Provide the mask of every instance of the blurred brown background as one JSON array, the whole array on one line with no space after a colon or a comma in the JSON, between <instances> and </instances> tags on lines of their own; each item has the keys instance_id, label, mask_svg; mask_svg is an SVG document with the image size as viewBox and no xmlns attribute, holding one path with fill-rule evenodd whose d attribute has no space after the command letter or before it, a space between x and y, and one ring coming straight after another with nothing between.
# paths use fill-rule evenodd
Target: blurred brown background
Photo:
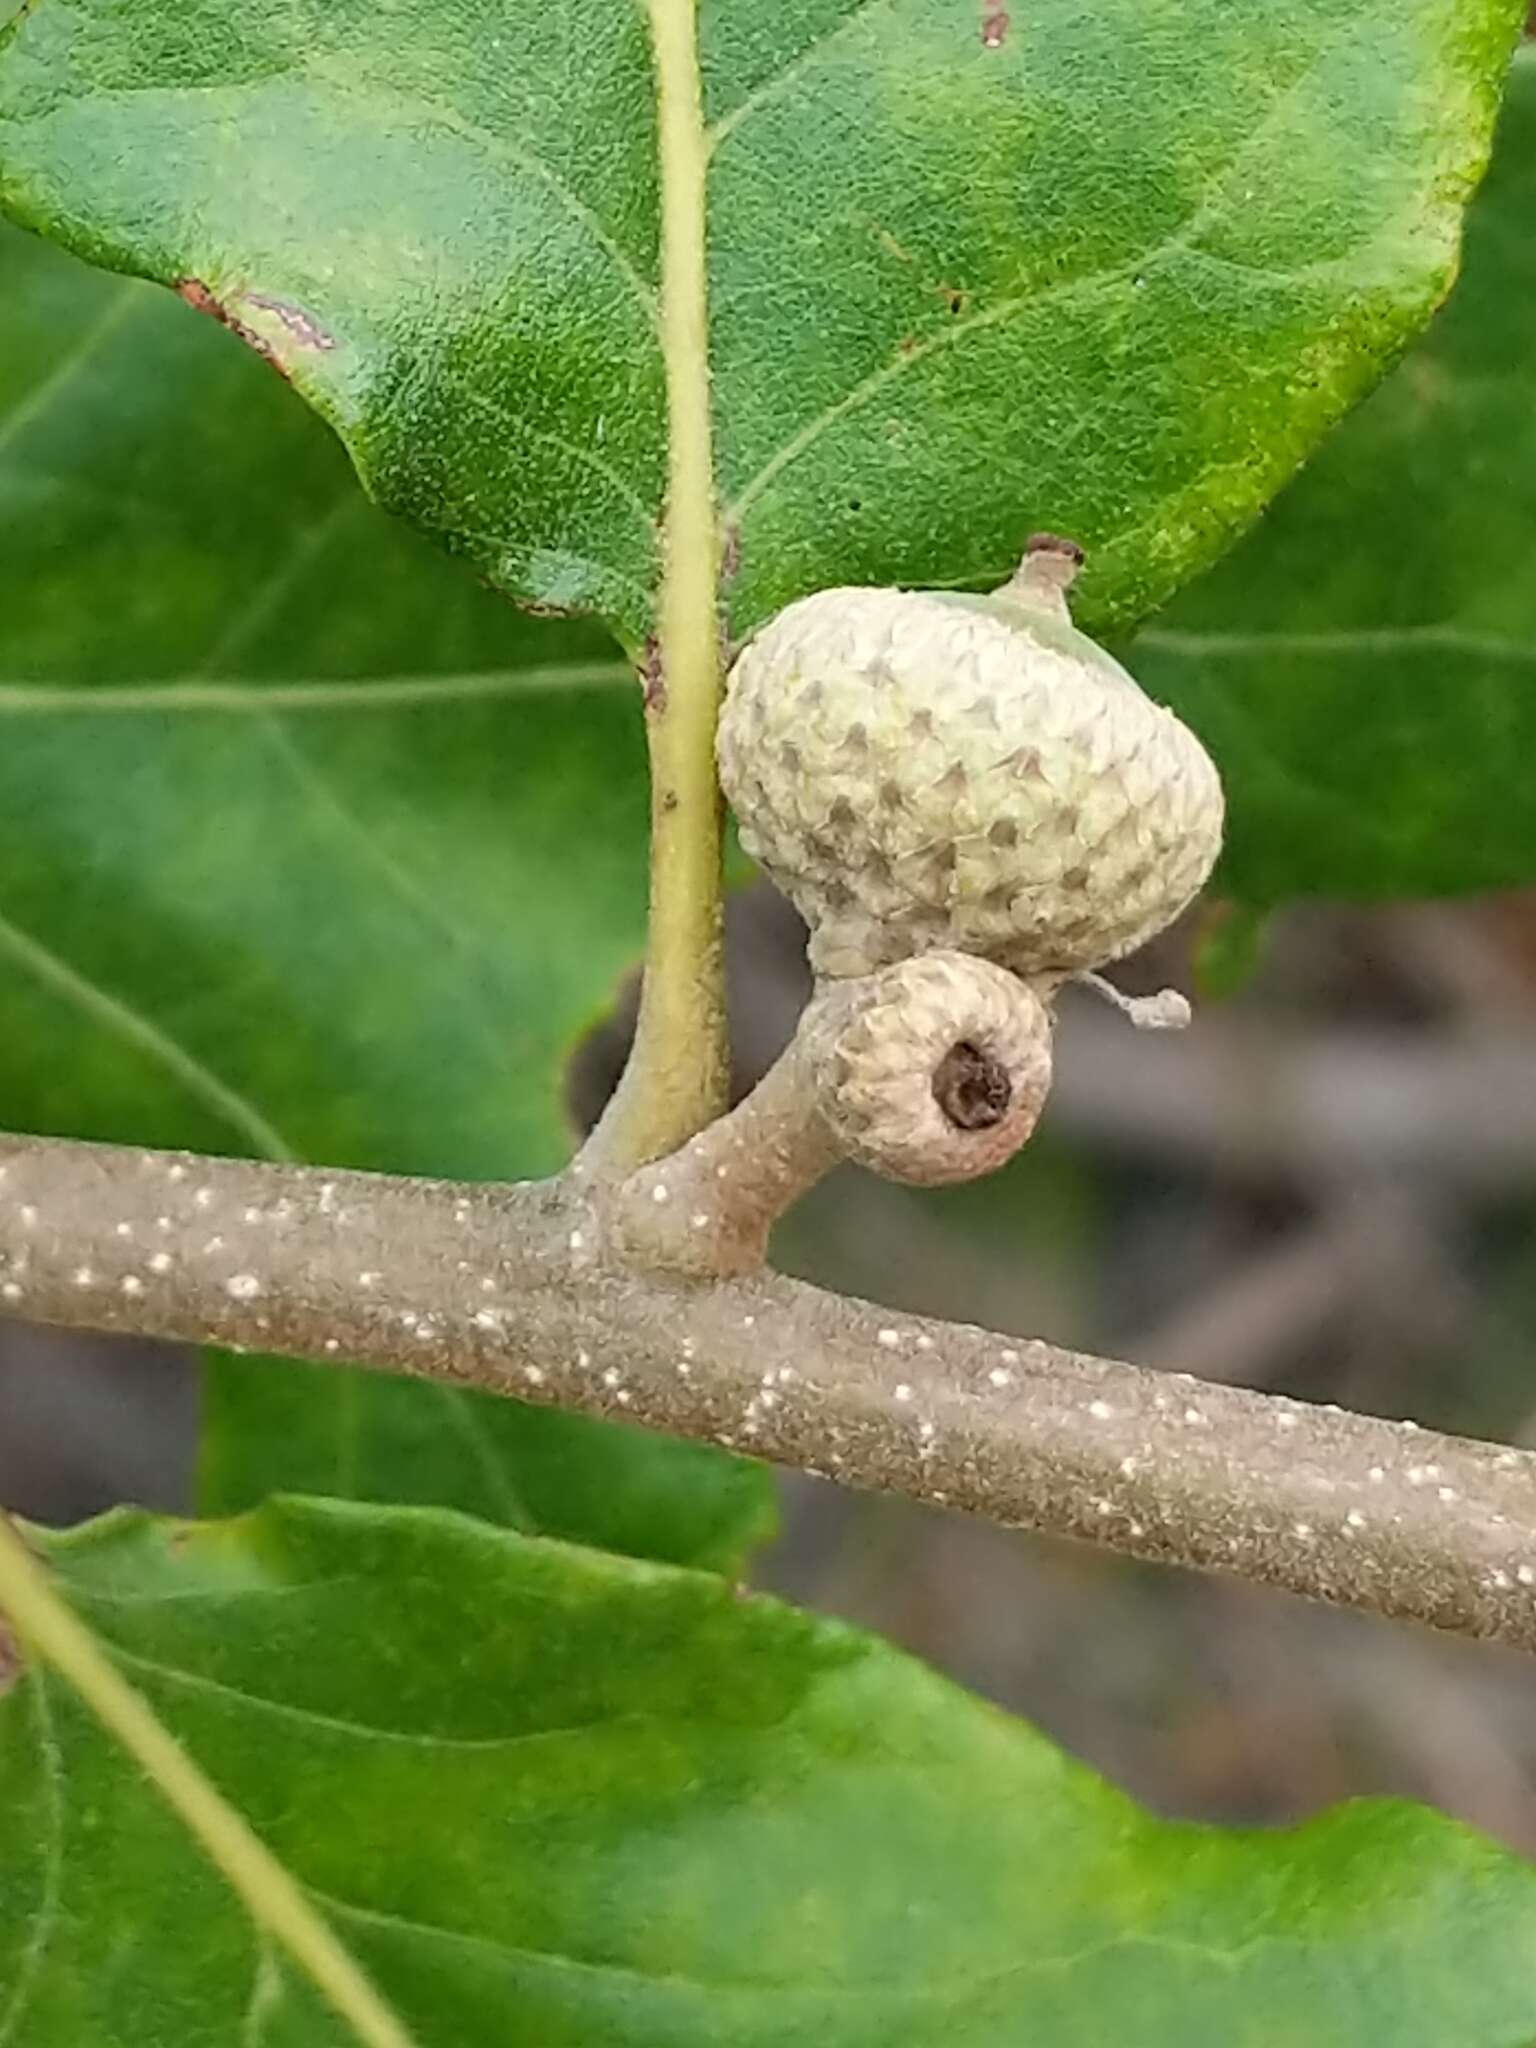
<instances>
[{"instance_id":1,"label":"blurred brown background","mask_svg":"<svg viewBox=\"0 0 1536 2048\"><path fill-rule=\"evenodd\" d=\"M787 1269L874 1299L1215 1377L1519 1443L1536 1437L1536 894L1374 910L1297 906L1272 922L1257 973L1237 997L1204 1005L1186 1035L1139 1034L1097 998L1071 991L1062 1004L1055 1092L1037 1139L1004 1175L980 1187L918 1195L848 1170L832 1179L781 1228L776 1256ZM1223 1584L992 1530L980 1523L788 1479L784 1536L758 1567L759 1582L800 1602L871 1625L1042 1727L1159 1810L1227 1819L1279 1821L1356 1792L1398 1791L1429 1801L1536 1852L1536 1662ZM73 1336L0 1325L0 1499L39 1519L71 1521L116 1500L184 1506L196 1419L196 1392L185 1362L167 1347ZM760 884L734 899L731 940L739 1086L747 1086L787 1036L806 988L802 931L781 901ZM571 1074L573 1108L590 1119L616 1072L624 1036L617 1025L585 1047ZM1185 925L1117 976L1128 989L1189 982L1193 927Z\"/></svg>"}]
</instances>

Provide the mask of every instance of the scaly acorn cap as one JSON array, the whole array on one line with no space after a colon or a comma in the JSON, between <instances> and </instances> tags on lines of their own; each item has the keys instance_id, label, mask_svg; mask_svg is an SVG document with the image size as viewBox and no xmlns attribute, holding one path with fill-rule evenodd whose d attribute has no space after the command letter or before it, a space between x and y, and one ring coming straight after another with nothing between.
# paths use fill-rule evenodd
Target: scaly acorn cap
<instances>
[{"instance_id":1,"label":"scaly acorn cap","mask_svg":"<svg viewBox=\"0 0 1536 2048\"><path fill-rule=\"evenodd\" d=\"M1123 956L1167 925L1202 887L1220 848L1224 805L1217 771L1198 739L1071 622L1064 595L1083 556L1074 543L1043 535L1032 540L1017 575L992 596L859 588L830 589L791 604L755 636L733 665L717 743L721 775L746 847L811 925L811 964L822 977L853 976L940 947L980 956L1049 986Z\"/></svg>"}]
</instances>

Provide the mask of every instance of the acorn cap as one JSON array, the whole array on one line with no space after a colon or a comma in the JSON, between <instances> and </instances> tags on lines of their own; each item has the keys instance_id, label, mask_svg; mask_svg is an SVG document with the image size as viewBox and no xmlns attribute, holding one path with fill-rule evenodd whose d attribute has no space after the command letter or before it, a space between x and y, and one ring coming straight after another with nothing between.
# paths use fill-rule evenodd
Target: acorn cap
<instances>
[{"instance_id":1,"label":"acorn cap","mask_svg":"<svg viewBox=\"0 0 1536 2048\"><path fill-rule=\"evenodd\" d=\"M825 591L788 606L743 650L732 670L719 736L720 771L746 846L812 926L811 963L821 976L854 976L935 948L975 954L1049 984L1121 957L1168 924L1202 886L1219 851L1224 806L1217 772L1197 738L1069 620L1064 593L1082 558L1076 543L1038 535L1013 580L991 595L850 588Z\"/></svg>"}]
</instances>

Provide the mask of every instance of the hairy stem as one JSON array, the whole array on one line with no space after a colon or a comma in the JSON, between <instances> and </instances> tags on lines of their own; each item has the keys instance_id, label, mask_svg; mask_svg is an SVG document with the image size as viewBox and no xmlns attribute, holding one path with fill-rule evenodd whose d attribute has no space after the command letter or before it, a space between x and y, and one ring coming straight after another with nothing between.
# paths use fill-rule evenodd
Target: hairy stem
<instances>
[{"instance_id":1,"label":"hairy stem","mask_svg":"<svg viewBox=\"0 0 1536 2048\"><path fill-rule=\"evenodd\" d=\"M0 1512L0 1603L25 1647L71 1684L176 1813L247 1907L258 1926L281 1946L367 2048L412 2048L411 2036L385 2005L366 1976L292 1878L153 1713L146 1701L121 1675L91 1632L55 1591L45 1568L35 1559L7 1516Z\"/></svg>"},{"instance_id":2,"label":"hairy stem","mask_svg":"<svg viewBox=\"0 0 1536 2048\"><path fill-rule=\"evenodd\" d=\"M19 1138L0 1140L0 1307L52 1323L147 1333L362 1364L640 1423L1017 1526L1088 1539L1138 1557L1225 1572L1297 1593L1536 1649L1536 1456L1069 1352L1046 1344L883 1311L765 1273L707 1284L639 1265L618 1241L613 1208L635 1197L672 1202L675 1160L648 1166L613 1198L566 1180L513 1187L455 1184Z\"/></svg>"},{"instance_id":3,"label":"hairy stem","mask_svg":"<svg viewBox=\"0 0 1536 2048\"><path fill-rule=\"evenodd\" d=\"M706 263L706 142L697 54L695 0L649 0L657 81L661 220L661 315L669 426L668 493L655 660L645 696L652 790L650 923L635 1051L595 1143L598 1155L630 1165L669 1151L716 1116L725 1103L728 1069L724 1006L721 890L722 814L713 747L721 690L719 591L720 552L713 471Z\"/></svg>"}]
</instances>

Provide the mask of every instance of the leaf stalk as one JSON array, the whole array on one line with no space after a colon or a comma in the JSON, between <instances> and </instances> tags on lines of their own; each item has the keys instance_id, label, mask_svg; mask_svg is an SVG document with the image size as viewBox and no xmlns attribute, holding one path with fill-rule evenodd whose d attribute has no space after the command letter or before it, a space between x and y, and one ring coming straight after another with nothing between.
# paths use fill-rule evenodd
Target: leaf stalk
<instances>
[{"instance_id":1,"label":"leaf stalk","mask_svg":"<svg viewBox=\"0 0 1536 2048\"><path fill-rule=\"evenodd\" d=\"M645 695L652 792L649 934L635 1046L626 1073L590 1148L593 1158L632 1166L673 1150L720 1113L727 1099L728 1066L723 967L722 807L713 749L723 681L719 600L721 549L715 498L708 333L706 181L709 152L698 60L696 0L649 0L657 86L661 229L661 327L669 426L668 488L654 668Z\"/></svg>"}]
</instances>

